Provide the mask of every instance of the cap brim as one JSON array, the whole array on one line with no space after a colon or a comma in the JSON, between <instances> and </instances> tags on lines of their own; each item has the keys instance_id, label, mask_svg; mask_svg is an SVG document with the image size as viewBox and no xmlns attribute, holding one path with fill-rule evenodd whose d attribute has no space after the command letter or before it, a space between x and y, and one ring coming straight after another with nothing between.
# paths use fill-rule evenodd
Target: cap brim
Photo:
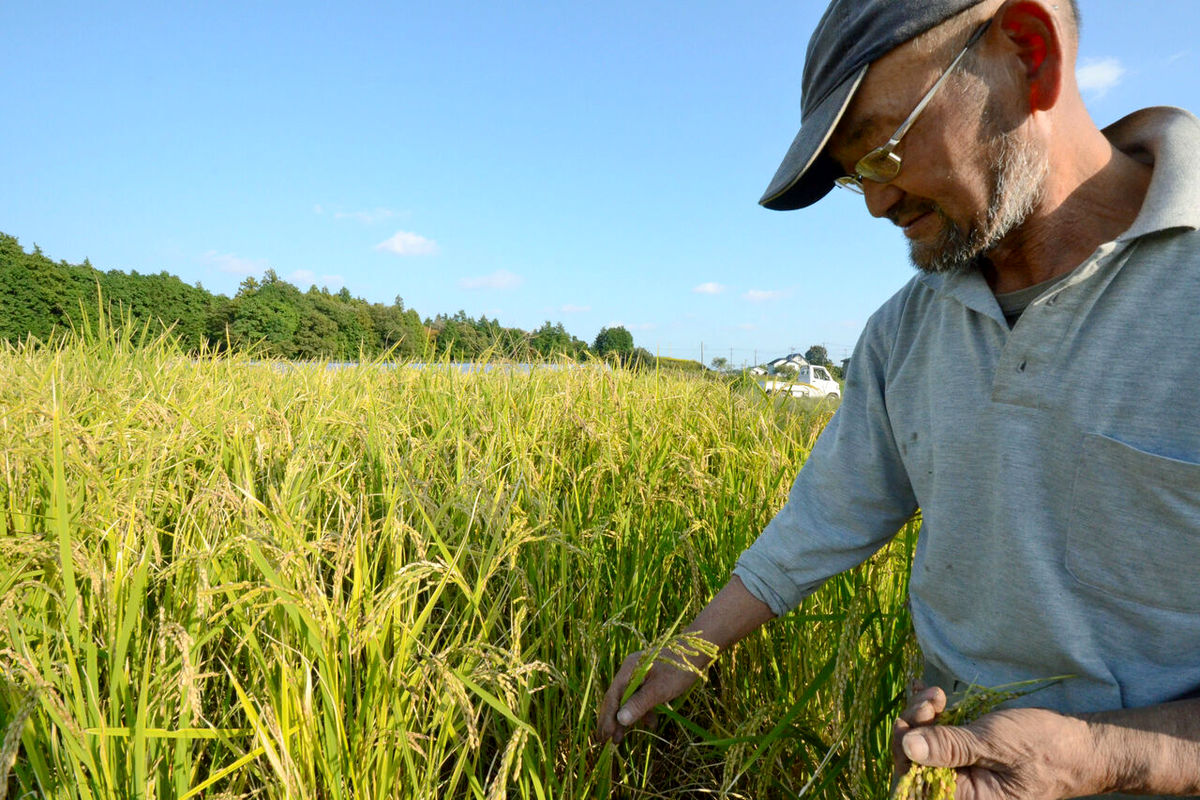
<instances>
[{"instance_id":1,"label":"cap brim","mask_svg":"<svg viewBox=\"0 0 1200 800\"><path fill-rule=\"evenodd\" d=\"M834 182L843 172L836 162L821 153L866 74L869 64L865 64L841 84L808 115L759 204L771 210L791 210L806 207L818 201L833 189Z\"/></svg>"}]
</instances>

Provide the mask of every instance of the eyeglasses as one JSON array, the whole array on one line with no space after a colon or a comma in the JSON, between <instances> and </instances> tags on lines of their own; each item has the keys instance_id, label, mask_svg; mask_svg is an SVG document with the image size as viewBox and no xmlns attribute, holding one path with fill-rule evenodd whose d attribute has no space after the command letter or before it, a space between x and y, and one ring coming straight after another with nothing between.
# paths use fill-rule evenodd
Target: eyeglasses
<instances>
[{"instance_id":1,"label":"eyeglasses","mask_svg":"<svg viewBox=\"0 0 1200 800\"><path fill-rule=\"evenodd\" d=\"M920 114L964 57L971 46L981 38L991 24L990 18L974 31L963 48L895 132L887 143L870 151L855 164L855 173L834 179L837 185L858 194L864 194L862 182L864 179L879 183L888 183L898 176L901 166L901 157L894 152L897 145L915 122Z\"/></svg>"}]
</instances>

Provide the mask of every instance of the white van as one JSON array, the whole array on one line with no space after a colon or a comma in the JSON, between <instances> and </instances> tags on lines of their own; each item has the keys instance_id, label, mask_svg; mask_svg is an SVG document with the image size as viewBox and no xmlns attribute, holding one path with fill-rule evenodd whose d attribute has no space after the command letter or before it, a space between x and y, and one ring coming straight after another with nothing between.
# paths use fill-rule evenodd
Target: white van
<instances>
[{"instance_id":1,"label":"white van","mask_svg":"<svg viewBox=\"0 0 1200 800\"><path fill-rule=\"evenodd\" d=\"M764 382L763 389L770 393L789 392L792 396L827 397L833 399L840 399L841 387L824 366L816 365L806 365L799 367L794 378L784 379L778 375L777 379Z\"/></svg>"}]
</instances>

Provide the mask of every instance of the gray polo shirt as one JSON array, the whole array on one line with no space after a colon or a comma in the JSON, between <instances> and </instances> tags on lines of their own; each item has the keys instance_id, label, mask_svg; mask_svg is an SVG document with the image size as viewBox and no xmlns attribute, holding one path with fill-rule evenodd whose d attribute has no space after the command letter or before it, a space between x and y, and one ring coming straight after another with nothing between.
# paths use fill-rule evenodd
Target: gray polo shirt
<instances>
[{"instance_id":1,"label":"gray polo shirt","mask_svg":"<svg viewBox=\"0 0 1200 800\"><path fill-rule=\"evenodd\" d=\"M1104 131L1117 147L1155 166L1149 192L1135 223L1030 304L1011 329L982 276L917 276L871 317L851 360L844 401L800 472L786 505L736 564L735 574L778 615L791 609L829 577L869 558L920 507L924 516L911 578L911 610L932 680L952 690L956 681L990 685L1063 674L1080 676L1029 697L1029 703L1071 712L1141 706L1187 696L1200 690L1200 231L1200 120L1179 109L1152 108L1136 112Z\"/></svg>"}]
</instances>

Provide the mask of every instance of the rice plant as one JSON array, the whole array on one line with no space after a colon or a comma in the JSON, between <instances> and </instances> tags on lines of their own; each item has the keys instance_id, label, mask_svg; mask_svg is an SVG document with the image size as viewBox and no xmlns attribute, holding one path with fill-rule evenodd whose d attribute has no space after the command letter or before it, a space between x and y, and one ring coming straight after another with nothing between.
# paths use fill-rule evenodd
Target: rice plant
<instances>
[{"instance_id":1,"label":"rice plant","mask_svg":"<svg viewBox=\"0 0 1200 800\"><path fill-rule=\"evenodd\" d=\"M830 583L800 609L727 653L656 731L635 732L619 748L593 741L596 704L625 654L674 633L724 584L738 555L774 514L832 409L826 404L772 398L699 376L564 364L557 368L464 370L433 366L287 364L234 355L188 357L166 336L113 328L103 320L48 347L32 341L0 351L0 798L511 798L883 796L888 787L887 736L914 653L904 604L915 523L867 565Z\"/></svg>"}]
</instances>

